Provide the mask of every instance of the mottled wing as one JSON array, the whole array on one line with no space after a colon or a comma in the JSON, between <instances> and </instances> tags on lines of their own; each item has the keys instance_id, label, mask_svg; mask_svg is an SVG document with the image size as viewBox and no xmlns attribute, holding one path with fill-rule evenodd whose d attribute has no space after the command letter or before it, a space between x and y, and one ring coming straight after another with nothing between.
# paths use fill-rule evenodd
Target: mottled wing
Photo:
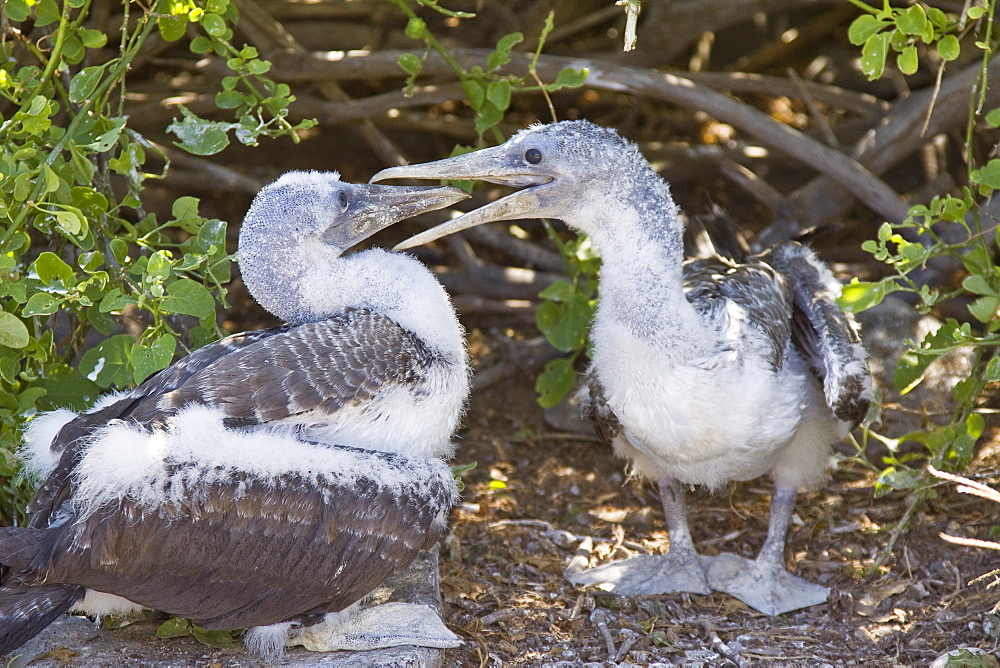
<instances>
[{"instance_id":1,"label":"mottled wing","mask_svg":"<svg viewBox=\"0 0 1000 668\"><path fill-rule=\"evenodd\" d=\"M582 400L582 405L584 416L592 421L597 434L605 443L610 444L621 432L621 426L617 416L607 402L603 387L597 377L596 373L591 368L585 376Z\"/></svg>"},{"instance_id":2,"label":"mottled wing","mask_svg":"<svg viewBox=\"0 0 1000 668\"><path fill-rule=\"evenodd\" d=\"M191 377L228 356L272 337L284 335L290 328L289 324L275 327L232 335L202 347L149 378L131 391L124 394L116 401L95 411L82 414L67 423L59 432L50 446L52 452L61 452L60 461L40 487L27 509L31 514L30 527L42 527L46 525L54 508L58 507L69 492L67 485L70 475L79 460L81 448L85 446L86 438L96 429L115 419L128 419L137 408L145 404L155 403L158 397L182 387Z\"/></svg>"},{"instance_id":3,"label":"mottled wing","mask_svg":"<svg viewBox=\"0 0 1000 668\"><path fill-rule=\"evenodd\" d=\"M857 326L851 317L840 310L836 302L837 292L828 269L806 247L794 242L786 242L772 248L767 258L774 268L787 278L793 297L792 341L805 357L812 371L822 383L827 402L837 417L852 426L857 424L865 417L871 398L871 382L864 351Z\"/></svg>"},{"instance_id":4,"label":"mottled wing","mask_svg":"<svg viewBox=\"0 0 1000 668\"><path fill-rule=\"evenodd\" d=\"M46 581L70 583L122 596L134 602L187 618L208 629L234 629L280 622L302 614L340 610L364 596L392 574L406 568L419 552L437 541L448 511L458 497L450 467L438 460L409 458L397 455L342 448L363 455L372 463L361 476L316 475L310 478L289 474L265 480L240 471L207 471L193 463L178 466L184 489L156 509L142 508L129 497L82 518L46 530L42 547L15 564L10 583L38 584Z\"/></svg>"},{"instance_id":5,"label":"mottled wing","mask_svg":"<svg viewBox=\"0 0 1000 668\"><path fill-rule=\"evenodd\" d=\"M229 424L250 425L290 419L309 413L308 422L324 421L342 408L369 400L387 386L410 384L423 373L433 356L420 339L385 316L362 309L352 309L327 320L301 325L219 360L191 377L179 388L160 397L156 403L142 406L132 414L135 419L145 422L192 404L218 406L225 412Z\"/></svg>"},{"instance_id":6,"label":"mottled wing","mask_svg":"<svg viewBox=\"0 0 1000 668\"><path fill-rule=\"evenodd\" d=\"M781 368L790 333L791 305L783 278L765 263L753 260L740 264L731 263L720 258L691 260L683 266L682 282L687 299L705 320L714 324L725 346L716 355L722 358L738 351L742 346L751 345L775 369Z\"/></svg>"}]
</instances>

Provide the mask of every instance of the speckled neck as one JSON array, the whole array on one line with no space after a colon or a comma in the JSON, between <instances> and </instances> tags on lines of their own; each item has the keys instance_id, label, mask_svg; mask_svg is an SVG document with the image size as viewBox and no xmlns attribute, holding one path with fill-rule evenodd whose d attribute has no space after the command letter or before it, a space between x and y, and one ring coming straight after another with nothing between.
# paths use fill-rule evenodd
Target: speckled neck
<instances>
[{"instance_id":1,"label":"speckled neck","mask_svg":"<svg viewBox=\"0 0 1000 668\"><path fill-rule=\"evenodd\" d=\"M589 220L568 223L586 230L603 258L597 319L608 318L620 322L641 339L671 347L688 347L700 349L706 338L700 319L682 291L683 229L666 183L647 166L641 174L628 180L632 185L626 192L608 192L600 202L586 209Z\"/></svg>"}]
</instances>

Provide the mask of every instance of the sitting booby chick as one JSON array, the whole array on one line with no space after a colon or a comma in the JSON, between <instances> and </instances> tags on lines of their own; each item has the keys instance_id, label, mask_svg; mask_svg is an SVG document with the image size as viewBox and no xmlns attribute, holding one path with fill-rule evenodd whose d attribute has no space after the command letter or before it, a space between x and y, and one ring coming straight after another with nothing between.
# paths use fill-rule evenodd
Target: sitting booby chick
<instances>
[{"instance_id":1,"label":"sitting booby chick","mask_svg":"<svg viewBox=\"0 0 1000 668\"><path fill-rule=\"evenodd\" d=\"M324 648L316 624L351 621L349 650L421 642L405 635L408 617L396 608L381 616L358 610L374 627L368 637L359 631L350 607L435 543L458 493L446 456L468 394L469 378L464 336L446 293L428 270L411 256L374 249L343 256L345 250L397 220L453 204L467 195L454 188L356 185L342 182L336 173L290 172L262 190L254 200L241 227L238 256L244 281L257 302L288 324L232 336L203 347L127 392L106 396L84 415L62 410L39 417L28 427L23 454L27 470L44 480L31 503L28 528L0 528L0 657L19 647L68 609L100 616L146 607L183 617L206 629L256 628L246 642L264 654L280 654L290 634L309 632L312 646ZM451 639L429 641L457 645L435 615L437 624ZM403 630L386 625L387 617L401 621Z\"/></svg>"},{"instance_id":2,"label":"sitting booby chick","mask_svg":"<svg viewBox=\"0 0 1000 668\"><path fill-rule=\"evenodd\" d=\"M597 584L624 595L685 591L706 594L711 588L730 593L764 613L776 614L826 601L827 589L792 576L785 569L783 551L798 489L814 489L823 479L832 445L865 416L872 390L863 352L854 323L834 303L840 288L830 272L807 248L788 241L741 264L716 259L683 262L682 226L668 187L634 146L614 132L583 120L527 128L500 146L433 163L386 169L372 178L480 179L523 189L419 235L396 247L410 247L484 222L543 217L557 218L588 235L603 258L599 302L591 332L593 352L584 399L599 431L637 473L658 483L670 537L670 553L658 556L642 555L570 576L575 583ZM728 553L710 559L696 554L686 517L684 484L699 484L715 489L731 480L749 480L769 472L774 480L769 534L755 562Z\"/></svg>"}]
</instances>

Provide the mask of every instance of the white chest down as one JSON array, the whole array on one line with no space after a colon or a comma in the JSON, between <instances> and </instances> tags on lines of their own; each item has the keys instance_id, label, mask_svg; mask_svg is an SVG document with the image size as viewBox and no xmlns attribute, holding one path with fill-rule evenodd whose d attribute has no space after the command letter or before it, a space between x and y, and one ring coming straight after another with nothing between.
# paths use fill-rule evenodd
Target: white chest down
<instances>
[{"instance_id":1,"label":"white chest down","mask_svg":"<svg viewBox=\"0 0 1000 668\"><path fill-rule=\"evenodd\" d=\"M781 468L806 469L789 481L796 486L811 485L827 465L824 451L829 448L833 434L823 435L826 407L818 388L797 355L791 355L777 371L757 357L730 354L679 360L619 327L603 328L603 341L595 347L593 363L609 404L622 426L622 437L615 440L617 455L633 460L636 472L653 480L666 475L683 482L716 488L732 480L749 480ZM792 447L794 441L807 441Z\"/></svg>"}]
</instances>

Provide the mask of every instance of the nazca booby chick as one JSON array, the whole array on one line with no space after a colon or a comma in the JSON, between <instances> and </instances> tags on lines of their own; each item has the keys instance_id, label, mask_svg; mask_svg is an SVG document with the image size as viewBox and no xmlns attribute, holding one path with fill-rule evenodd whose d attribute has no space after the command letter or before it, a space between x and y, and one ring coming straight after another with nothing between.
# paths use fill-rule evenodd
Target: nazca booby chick
<instances>
[{"instance_id":1,"label":"nazca booby chick","mask_svg":"<svg viewBox=\"0 0 1000 668\"><path fill-rule=\"evenodd\" d=\"M503 145L432 163L385 169L373 178L479 179L522 189L397 245L405 249L484 222L551 217L587 234L602 257L598 305L591 332L593 350L584 401L600 432L640 475L657 482L671 538L667 555L642 555L571 575L573 582L599 585L625 595L683 591L708 594L710 588L730 593L762 612L776 614L826 601L828 590L788 574L782 552L798 489L814 489L823 481L832 443L846 435L865 416L872 390L857 329L834 303L840 288L828 268L803 246L788 241L741 264L719 259L683 261L682 226L668 187L633 145L611 130L580 120L526 128ZM684 484L696 484L716 488L732 480L749 480L769 473L774 481L769 532L758 558L754 562L732 554L701 558L695 550L686 517Z\"/></svg>"},{"instance_id":2,"label":"nazca booby chick","mask_svg":"<svg viewBox=\"0 0 1000 668\"><path fill-rule=\"evenodd\" d=\"M436 542L458 493L450 468L445 461L470 388L464 335L444 289L424 266L410 256L374 249L343 256L344 251L397 220L450 205L468 195L455 188L375 186L342 182L337 173L291 172L264 188L254 200L241 227L238 256L244 282L260 304L288 324L231 336L193 352L130 391L109 395L81 416L64 409L37 418L28 427L22 452L28 472L43 480L31 505L28 528L0 528L0 657L13 651L69 609L100 616L146 607L184 617L207 629L253 628L247 643L265 654L280 653L290 635L308 630L312 646L324 648L316 624L343 622L356 602ZM420 642L388 624L408 617L395 606L381 617L364 611L373 628L367 637L352 627L353 649ZM456 644L432 610L422 605L449 638L429 638L427 644Z\"/></svg>"}]
</instances>

